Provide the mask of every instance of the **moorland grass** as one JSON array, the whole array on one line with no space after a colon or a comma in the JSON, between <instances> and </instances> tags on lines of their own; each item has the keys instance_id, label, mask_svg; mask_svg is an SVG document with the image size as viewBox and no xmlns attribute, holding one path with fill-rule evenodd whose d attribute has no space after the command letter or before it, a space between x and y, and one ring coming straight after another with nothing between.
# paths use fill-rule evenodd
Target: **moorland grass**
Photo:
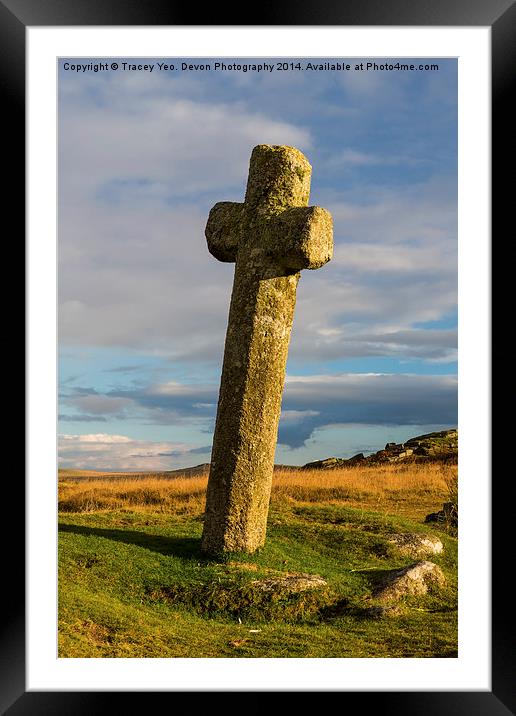
<instances>
[{"instance_id":1,"label":"moorland grass","mask_svg":"<svg viewBox=\"0 0 516 716\"><path fill-rule=\"evenodd\" d=\"M266 545L254 554L232 554L219 561L205 558L199 551L206 477L164 479L151 476L145 478L87 479L75 482L59 481L59 656L68 657L451 657L457 654L457 543L455 535L438 526L423 524L424 513L439 508L454 481L456 466L429 464L307 472L288 472L275 474ZM445 546L444 553L430 557L446 573L447 585L442 591L404 599L402 616L374 620L367 609L375 603L371 591L377 577L389 569L404 567L414 560L401 556L387 538L391 532L438 533ZM253 587L253 580L294 573L318 574L325 578L329 587L311 592L266 594Z\"/></svg>"}]
</instances>

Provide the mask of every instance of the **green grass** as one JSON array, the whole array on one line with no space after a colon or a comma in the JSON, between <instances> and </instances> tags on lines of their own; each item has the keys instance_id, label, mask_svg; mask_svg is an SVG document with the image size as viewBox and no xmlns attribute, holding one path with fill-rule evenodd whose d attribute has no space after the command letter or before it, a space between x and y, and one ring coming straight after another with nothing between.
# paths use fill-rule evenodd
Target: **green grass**
<instances>
[{"instance_id":1,"label":"green grass","mask_svg":"<svg viewBox=\"0 0 516 716\"><path fill-rule=\"evenodd\" d=\"M202 515L177 515L132 511L61 514L59 540L59 656L66 657L453 657L457 655L457 543L454 537L439 531L445 552L428 558L440 565L447 578L447 587L438 593L406 599L402 616L378 619L368 618L366 609L375 603L371 596L372 583L384 570L402 567L416 560L401 556L387 541L388 534L397 531L437 532L438 528L407 519L339 505L278 502L271 506L266 546L253 555L232 555L223 561L208 560L199 553ZM295 572L317 574L326 578L329 588L294 595L258 593L250 581Z\"/></svg>"}]
</instances>

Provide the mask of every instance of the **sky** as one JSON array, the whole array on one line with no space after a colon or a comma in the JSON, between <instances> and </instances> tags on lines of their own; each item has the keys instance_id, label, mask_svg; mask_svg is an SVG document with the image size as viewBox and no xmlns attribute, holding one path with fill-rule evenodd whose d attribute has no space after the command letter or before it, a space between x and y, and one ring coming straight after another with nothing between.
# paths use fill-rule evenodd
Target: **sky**
<instances>
[{"instance_id":1,"label":"sky","mask_svg":"<svg viewBox=\"0 0 516 716\"><path fill-rule=\"evenodd\" d=\"M204 231L209 210L217 201L243 201L251 149L259 143L297 146L313 166L310 203L330 210L334 223L334 257L324 268L301 273L288 360L275 462L299 465L329 456L348 457L381 449L386 443L457 425L457 60L436 60L438 71L354 70L365 59L322 58L316 62L350 62L352 70L277 70L275 59L223 58L225 64L270 64L274 71L214 70L216 59L187 59L188 64L210 64L211 70L183 70L177 58L122 59L126 62L153 65L151 70L110 69L111 59L61 59L59 63L58 128L59 466L106 470L168 470L209 462L234 265L218 262L208 253ZM70 70L77 64L105 63L105 69ZM158 63L175 63L175 70L159 69ZM308 59L289 60L306 68Z\"/></svg>"}]
</instances>

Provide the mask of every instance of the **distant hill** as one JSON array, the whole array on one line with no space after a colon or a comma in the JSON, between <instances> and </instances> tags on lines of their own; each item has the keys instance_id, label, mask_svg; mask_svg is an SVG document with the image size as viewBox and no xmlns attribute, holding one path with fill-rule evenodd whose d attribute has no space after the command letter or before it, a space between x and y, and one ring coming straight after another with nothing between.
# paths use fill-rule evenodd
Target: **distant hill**
<instances>
[{"instance_id":1,"label":"distant hill","mask_svg":"<svg viewBox=\"0 0 516 716\"><path fill-rule=\"evenodd\" d=\"M308 463L302 466L276 464L273 470L283 472L291 470L308 469L329 469L362 464L366 465L407 461L413 462L436 461L441 460L456 461L458 453L458 433L456 429L426 434L411 438L404 443L387 443L385 448L367 457L360 453L348 459L332 457ZM166 471L121 471L115 472L59 468L59 479L75 481L89 479L100 479L145 478L151 475L165 479L180 477L194 477L209 474L210 463L203 463L195 466Z\"/></svg>"},{"instance_id":2,"label":"distant hill","mask_svg":"<svg viewBox=\"0 0 516 716\"><path fill-rule=\"evenodd\" d=\"M168 471L166 475L177 476L194 477L200 475L208 474L210 467L210 463L204 463L191 467L181 468L174 470Z\"/></svg>"},{"instance_id":3,"label":"distant hill","mask_svg":"<svg viewBox=\"0 0 516 716\"><path fill-rule=\"evenodd\" d=\"M98 479L107 479L112 480L129 478L136 479L144 479L150 476L166 479L182 477L192 477L208 475L210 467L210 463L203 463L195 466L166 471L120 471L112 472L97 470L84 470L69 468L59 468L58 472L60 480L76 481ZM301 466L284 465L278 464L274 466L275 471L279 470L283 472L290 470L300 470Z\"/></svg>"},{"instance_id":4,"label":"distant hill","mask_svg":"<svg viewBox=\"0 0 516 716\"><path fill-rule=\"evenodd\" d=\"M384 449L365 457L362 452L348 459L332 457L305 464L302 469L332 469L346 466L402 462L407 461L413 462L436 461L456 461L458 454L458 433L457 428L443 431L426 434L411 438L404 443L387 443Z\"/></svg>"},{"instance_id":5,"label":"distant hill","mask_svg":"<svg viewBox=\"0 0 516 716\"><path fill-rule=\"evenodd\" d=\"M69 468L59 468L58 472L60 480L68 480L75 481L97 479L125 479L129 477L136 479L144 479L150 476L166 479L181 477L192 477L209 473L210 463L204 463L196 466L167 471L158 471L154 470L142 471L120 471L84 470Z\"/></svg>"}]
</instances>

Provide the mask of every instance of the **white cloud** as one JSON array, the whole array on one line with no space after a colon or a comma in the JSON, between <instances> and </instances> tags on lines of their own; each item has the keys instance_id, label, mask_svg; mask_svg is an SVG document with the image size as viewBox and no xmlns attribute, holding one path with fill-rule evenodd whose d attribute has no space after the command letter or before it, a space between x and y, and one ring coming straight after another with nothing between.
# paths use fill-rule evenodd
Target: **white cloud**
<instances>
[{"instance_id":1,"label":"white cloud","mask_svg":"<svg viewBox=\"0 0 516 716\"><path fill-rule=\"evenodd\" d=\"M77 396L65 400L65 402L79 410L92 415L115 414L121 413L127 408L131 406L132 401L122 398L113 398L108 396L96 394Z\"/></svg>"},{"instance_id":2,"label":"white cloud","mask_svg":"<svg viewBox=\"0 0 516 716\"><path fill-rule=\"evenodd\" d=\"M151 78L149 83L116 75L103 82L85 75L64 83L59 128L60 149L59 238L59 318L61 343L138 347L170 355L195 354L220 358L232 279L232 268L218 264L208 253L203 233L210 204L220 200L243 200L250 152L255 144L265 142L310 146L310 136L306 130L246 109L239 103L213 103L179 96L176 88L187 85ZM214 195L195 204L178 203L178 197L209 191Z\"/></svg>"},{"instance_id":3,"label":"white cloud","mask_svg":"<svg viewBox=\"0 0 516 716\"><path fill-rule=\"evenodd\" d=\"M329 387L328 395L333 395L336 400L340 398L334 391L340 386L359 389L365 395L365 389L367 384L371 385L371 381L375 381L377 387L381 385L388 386L395 390L404 389L410 384L420 383L436 387L440 385L448 386L456 384L457 379L455 375L444 376L405 374L397 374L377 372L368 372L364 373L350 373L307 375L287 375L285 381L287 389L290 393L298 386L310 386L311 390L317 390L320 394ZM375 393L379 398L380 394L374 389ZM371 391L370 386L367 392Z\"/></svg>"},{"instance_id":4,"label":"white cloud","mask_svg":"<svg viewBox=\"0 0 516 716\"><path fill-rule=\"evenodd\" d=\"M207 251L204 232L207 211L192 206L156 207L146 204L121 208L99 206L81 209L73 226L65 215L60 246L60 339L67 343L126 346L179 358L194 358L219 362L222 356L234 266L215 261ZM360 332L382 334L409 330L414 323L436 320L456 307L456 251L454 210L431 185L411 191L384 193L368 206L335 200L325 202L335 216L335 252L333 260L317 272L303 272L299 288L290 354L321 359L361 355L376 355L384 340L376 341L376 346L361 344ZM449 354L439 342L444 334L433 333L434 353L427 341L428 359L442 358ZM388 354L403 354L406 344L391 342ZM418 349L417 356L425 359L425 352Z\"/></svg>"},{"instance_id":5,"label":"white cloud","mask_svg":"<svg viewBox=\"0 0 516 716\"><path fill-rule=\"evenodd\" d=\"M130 182L149 181L150 187L143 185L143 195L160 197L168 193L187 194L240 183L247 172L250 151L256 143L292 144L306 150L311 145L308 130L245 109L239 102L210 102L179 96L173 81L151 79L147 88L138 77L120 80L120 75L112 75L102 83L96 82L97 101L92 101L87 92L90 80L74 76L73 81L78 84L83 83L83 92L63 97L59 130L60 162L60 202L72 205L79 199L87 200L107 189L111 182L124 181L119 187L111 187L122 202L134 189Z\"/></svg>"},{"instance_id":6,"label":"white cloud","mask_svg":"<svg viewBox=\"0 0 516 716\"><path fill-rule=\"evenodd\" d=\"M105 434L99 433L101 434L89 434L77 435L63 434L59 435L59 439L63 442L63 449L66 453L67 449L72 449L71 446L77 443L79 444L84 443L111 444L128 443L132 440L126 436Z\"/></svg>"},{"instance_id":7,"label":"white cloud","mask_svg":"<svg viewBox=\"0 0 516 716\"><path fill-rule=\"evenodd\" d=\"M215 261L207 252L204 231L208 210L216 200L243 200L250 148L258 142L280 142L307 148L313 139L306 129L246 107L243 101L210 103L201 93L199 79L180 77L171 82L158 76L116 75L103 79L84 75L63 83L60 121L59 326L61 343L134 348L145 353L185 360L221 362L234 267ZM448 334L433 332L429 342L413 329L414 324L438 319L456 308L456 186L438 176L430 180L403 186L374 186L320 193L318 201L333 213L335 229L335 258L318 272L302 272L289 355L298 359L320 360L379 355L442 361L455 358ZM373 72L342 80L356 101L373 101L379 87ZM361 166L388 161L381 154L347 148L336 156ZM396 91L390 78L382 74L381 79L392 107ZM91 403L93 412L104 407L97 398L80 398ZM289 88L279 80L276 91L283 95ZM299 88L291 95L299 98Z\"/></svg>"},{"instance_id":8,"label":"white cloud","mask_svg":"<svg viewBox=\"0 0 516 716\"><path fill-rule=\"evenodd\" d=\"M135 440L123 435L95 434L83 435L61 434L59 438L59 466L80 469L103 470L113 471L120 470L166 470L173 469L181 464L180 457L184 455L188 464L189 460L186 456L193 446L184 443Z\"/></svg>"}]
</instances>

